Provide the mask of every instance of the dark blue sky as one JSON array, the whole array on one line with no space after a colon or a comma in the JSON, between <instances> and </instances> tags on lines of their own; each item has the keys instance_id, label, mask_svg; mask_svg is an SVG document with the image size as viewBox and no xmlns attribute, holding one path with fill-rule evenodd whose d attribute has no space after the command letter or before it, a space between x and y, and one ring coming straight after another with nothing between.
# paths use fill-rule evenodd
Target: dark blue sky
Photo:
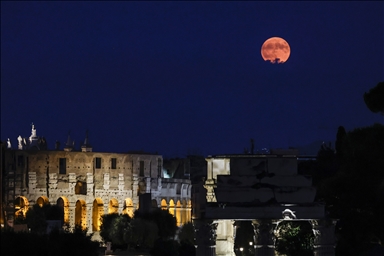
<instances>
[{"instance_id":1,"label":"dark blue sky","mask_svg":"<svg viewBox=\"0 0 384 256\"><path fill-rule=\"evenodd\" d=\"M38 136L45 136L52 150L57 139L64 145L69 130L78 147L85 137L85 130L89 129L90 141L95 151L123 152L133 150L156 152L165 156L182 156L189 153L213 154L230 153L242 153L252 137L255 141L255 148L272 148L304 145L319 140L331 141L335 139L338 126L342 125L348 130L371 125L376 122L383 123L383 117L370 112L363 101L363 94L384 79L384 2L344 2L340 1L316 2L227 2L97 2L55 1L31 2L1 1L1 140L11 139L13 146L17 146L17 136L30 137L31 121L35 124ZM272 64L264 61L259 53L264 40L274 36L283 37L291 47L291 56L285 64Z\"/></svg>"}]
</instances>

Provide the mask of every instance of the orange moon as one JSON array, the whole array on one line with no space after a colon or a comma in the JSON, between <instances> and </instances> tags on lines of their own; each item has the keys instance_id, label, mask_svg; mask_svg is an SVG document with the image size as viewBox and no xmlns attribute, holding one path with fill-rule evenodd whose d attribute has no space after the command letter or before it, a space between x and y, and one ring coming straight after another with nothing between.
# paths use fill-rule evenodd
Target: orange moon
<instances>
[{"instance_id":1,"label":"orange moon","mask_svg":"<svg viewBox=\"0 0 384 256\"><path fill-rule=\"evenodd\" d=\"M279 37L274 37L267 39L263 44L261 48L261 54L263 58L265 61L269 61L272 63L283 63L287 61L290 55L290 47L288 43L283 39Z\"/></svg>"}]
</instances>

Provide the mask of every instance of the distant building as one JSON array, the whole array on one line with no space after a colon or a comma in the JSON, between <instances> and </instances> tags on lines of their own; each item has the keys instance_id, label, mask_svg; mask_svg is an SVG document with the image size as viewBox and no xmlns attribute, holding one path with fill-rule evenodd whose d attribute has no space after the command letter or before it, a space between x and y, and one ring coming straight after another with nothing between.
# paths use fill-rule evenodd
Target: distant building
<instances>
[{"instance_id":1,"label":"distant building","mask_svg":"<svg viewBox=\"0 0 384 256\"><path fill-rule=\"evenodd\" d=\"M63 208L64 216L63 223L73 227L77 225L88 228L88 232L97 232L100 228L100 215L111 213L124 213L133 216L135 210L139 209L140 198L149 198L151 207L158 207L167 210L176 217L178 226L191 221L191 183L189 179L181 178L165 178L163 171L163 156L156 154L140 153L132 153L94 152L87 135L80 149L76 150L69 134L64 149L60 149L60 143L56 142L55 150L48 150L44 137L37 137L36 126L32 125L31 137L27 138L18 137L18 144L17 148L2 143L1 148L2 188L2 219L2 224L12 226L15 217L24 216L29 208L35 204L43 205L45 204L58 205ZM146 197L139 195L151 195Z\"/></svg>"}]
</instances>

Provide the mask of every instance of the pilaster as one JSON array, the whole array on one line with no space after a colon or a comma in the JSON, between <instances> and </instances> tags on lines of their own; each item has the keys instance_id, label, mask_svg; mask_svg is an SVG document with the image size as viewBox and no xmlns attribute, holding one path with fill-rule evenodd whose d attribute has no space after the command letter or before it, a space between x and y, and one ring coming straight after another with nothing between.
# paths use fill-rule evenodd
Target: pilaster
<instances>
[{"instance_id":1,"label":"pilaster","mask_svg":"<svg viewBox=\"0 0 384 256\"><path fill-rule=\"evenodd\" d=\"M104 184L103 186L104 190L109 190L110 184L110 174L108 173L104 173Z\"/></svg>"},{"instance_id":2,"label":"pilaster","mask_svg":"<svg viewBox=\"0 0 384 256\"><path fill-rule=\"evenodd\" d=\"M87 173L87 179L86 177L87 187L87 195L91 195L94 196L94 177L92 173Z\"/></svg>"},{"instance_id":3,"label":"pilaster","mask_svg":"<svg viewBox=\"0 0 384 256\"><path fill-rule=\"evenodd\" d=\"M71 202L70 203L70 204L68 208L69 208L69 224L71 228L74 228L75 226L75 221L76 207L75 203Z\"/></svg>"},{"instance_id":4,"label":"pilaster","mask_svg":"<svg viewBox=\"0 0 384 256\"><path fill-rule=\"evenodd\" d=\"M117 174L119 175L118 180L118 188L121 193L124 189L125 182L124 181L124 174L122 173Z\"/></svg>"},{"instance_id":5,"label":"pilaster","mask_svg":"<svg viewBox=\"0 0 384 256\"><path fill-rule=\"evenodd\" d=\"M133 174L132 189L132 198L133 204L136 210L136 208L139 202L139 198L137 192L138 192L138 188L139 178L137 174Z\"/></svg>"},{"instance_id":6,"label":"pilaster","mask_svg":"<svg viewBox=\"0 0 384 256\"><path fill-rule=\"evenodd\" d=\"M69 193L67 194L71 195L75 195L76 178L76 173L70 173L68 174L69 182Z\"/></svg>"}]
</instances>

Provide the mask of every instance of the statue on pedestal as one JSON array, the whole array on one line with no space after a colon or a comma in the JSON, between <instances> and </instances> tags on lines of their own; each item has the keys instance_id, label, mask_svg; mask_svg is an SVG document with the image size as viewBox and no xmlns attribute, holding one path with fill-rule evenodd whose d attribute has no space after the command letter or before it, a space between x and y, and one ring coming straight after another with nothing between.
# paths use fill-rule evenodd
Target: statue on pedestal
<instances>
[{"instance_id":1,"label":"statue on pedestal","mask_svg":"<svg viewBox=\"0 0 384 256\"><path fill-rule=\"evenodd\" d=\"M31 143L35 140L37 140L36 130L34 125L32 122L31 126L32 124L31 136L29 138L30 143L33 144Z\"/></svg>"},{"instance_id":2,"label":"statue on pedestal","mask_svg":"<svg viewBox=\"0 0 384 256\"><path fill-rule=\"evenodd\" d=\"M21 136L19 135L17 139L18 141L18 149L21 150L23 149L23 143L22 145L23 140Z\"/></svg>"}]
</instances>

